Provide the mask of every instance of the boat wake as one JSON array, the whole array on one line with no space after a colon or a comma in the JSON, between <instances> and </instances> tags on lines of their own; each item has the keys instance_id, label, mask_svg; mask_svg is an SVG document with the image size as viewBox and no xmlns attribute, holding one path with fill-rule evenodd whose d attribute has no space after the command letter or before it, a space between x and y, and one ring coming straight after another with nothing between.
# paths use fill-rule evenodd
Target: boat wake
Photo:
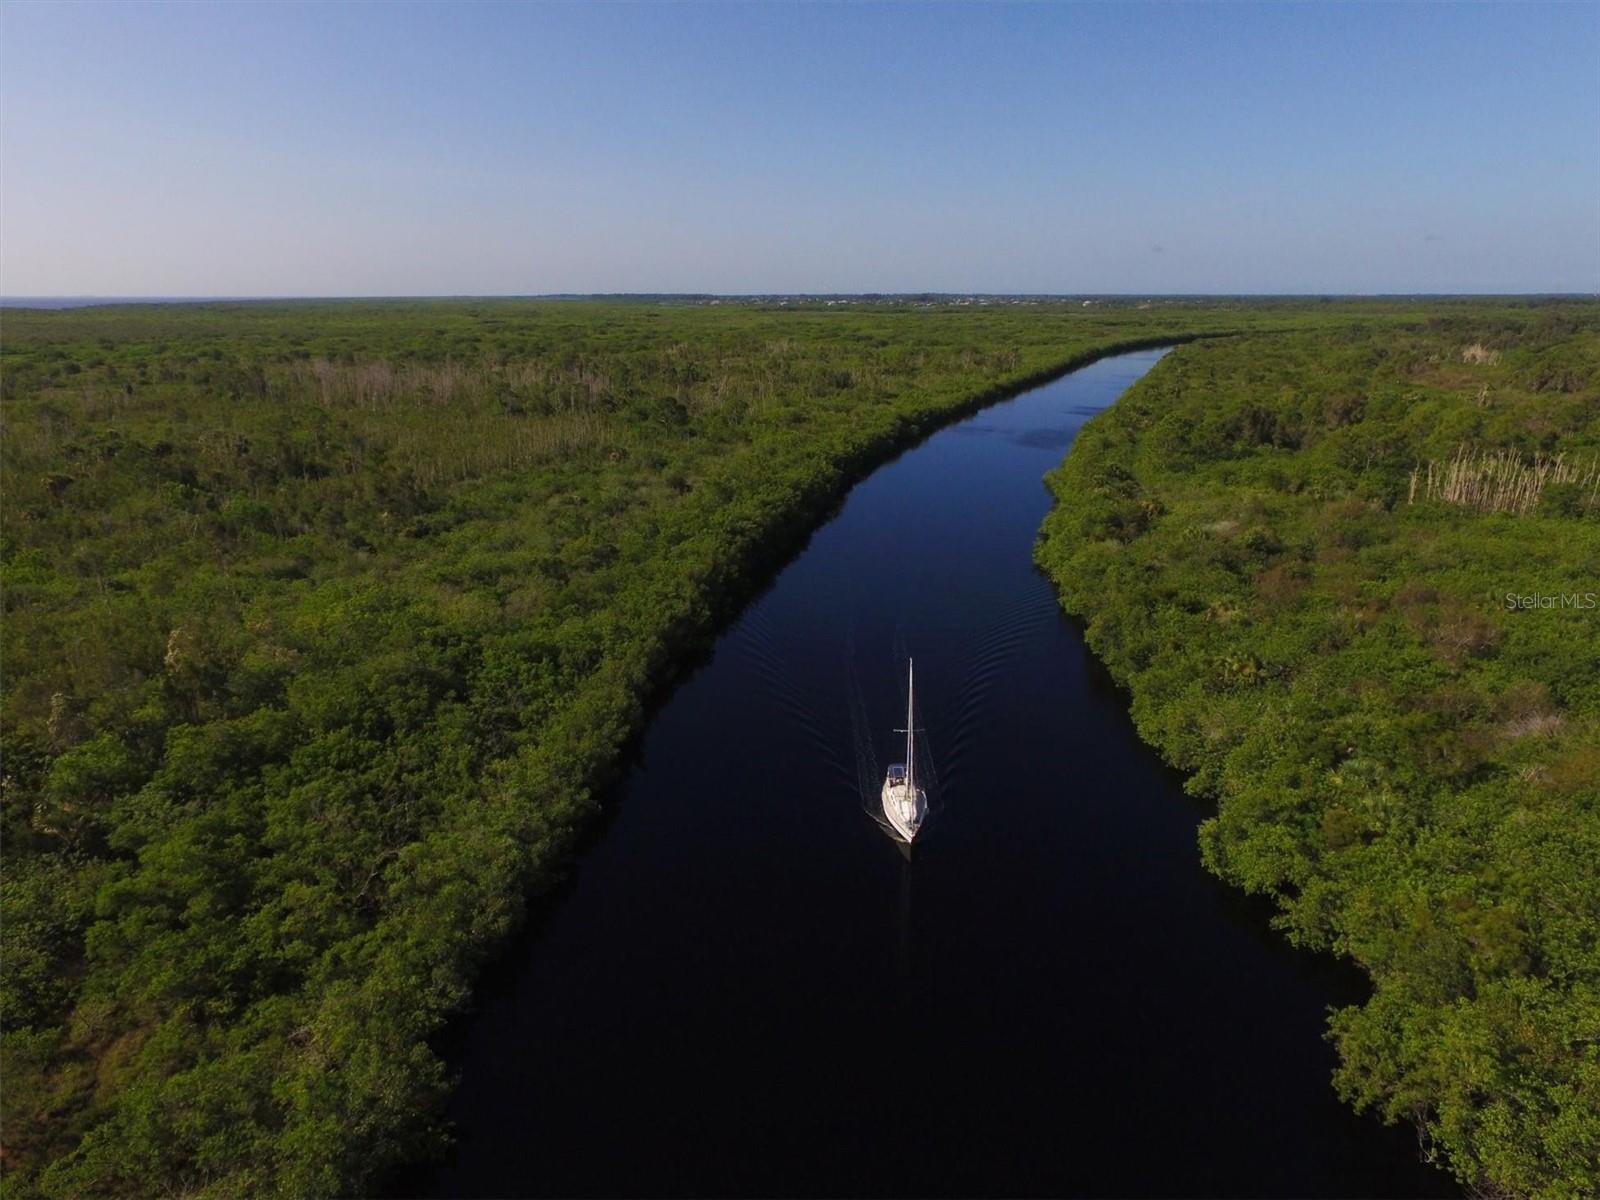
<instances>
[{"instance_id":1,"label":"boat wake","mask_svg":"<svg viewBox=\"0 0 1600 1200\"><path fill-rule=\"evenodd\" d=\"M1041 628L1061 620L1060 609L1053 590L1041 577L1019 598L997 611L984 626L974 631L966 652L966 668L957 696L957 709L948 740L946 770L950 779L959 779L971 766L977 746L981 744L987 722L993 720L997 695L1013 684L1013 676L1026 646L1036 644Z\"/></svg>"}]
</instances>

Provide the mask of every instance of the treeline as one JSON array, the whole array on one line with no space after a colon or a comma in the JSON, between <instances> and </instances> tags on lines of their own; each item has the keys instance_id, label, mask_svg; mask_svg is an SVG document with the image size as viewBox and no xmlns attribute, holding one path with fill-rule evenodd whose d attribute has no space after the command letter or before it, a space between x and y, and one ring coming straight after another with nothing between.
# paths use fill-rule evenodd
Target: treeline
<instances>
[{"instance_id":1,"label":"treeline","mask_svg":"<svg viewBox=\"0 0 1600 1200\"><path fill-rule=\"evenodd\" d=\"M1591 476L1547 471L1534 495L1512 464L1591 463L1600 447L1600 305L1574 303L1231 339L1181 348L1084 430L1051 483L1058 500L1037 551L1069 610L1084 619L1089 644L1130 692L1137 727L1217 810L1199 832L1204 862L1225 880L1277 899L1277 925L1297 944L1349 956L1372 977L1371 999L1332 1015L1339 1092L1358 1107L1417 1124L1430 1154L1477 1194L1580 1198L1600 1194L1600 525ZM1477 503L1478 490L1414 487L1428 463L1487 463L1516 503Z\"/></svg>"},{"instance_id":2,"label":"treeline","mask_svg":"<svg viewBox=\"0 0 1600 1200\"><path fill-rule=\"evenodd\" d=\"M952 414L1095 353L1163 338L1310 319L1280 305L1146 312L1130 308L836 312L507 301L150 306L0 315L4 763L0 791L4 1175L12 1196L346 1195L438 1146L446 1071L428 1042L531 893L549 885L651 696L871 464Z\"/></svg>"}]
</instances>

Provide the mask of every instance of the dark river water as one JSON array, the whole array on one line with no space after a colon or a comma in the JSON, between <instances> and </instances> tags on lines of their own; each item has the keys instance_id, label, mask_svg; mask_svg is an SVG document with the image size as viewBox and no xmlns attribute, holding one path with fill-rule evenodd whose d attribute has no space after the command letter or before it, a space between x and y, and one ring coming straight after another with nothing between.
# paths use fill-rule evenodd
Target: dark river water
<instances>
[{"instance_id":1,"label":"dark river water","mask_svg":"<svg viewBox=\"0 0 1600 1200\"><path fill-rule=\"evenodd\" d=\"M1413 1135L1349 1113L1332 1091L1333 1050L1323 1041L1327 1006L1360 998L1359 978L1331 961L1296 953L1267 928L1268 914L1202 872L1194 838L1201 810L1135 735L1125 708L1030 561L1034 536L1051 502L1040 477L1060 460L1078 427L1159 361L1158 350L1105 360L943 430L867 478L654 717L604 828L485 984L450 1046L461 1080L450 1111L460 1139L452 1160L398 1189L454 1196L780 1195L1453 1196L1447 1177L1419 1163ZM903 721L905 656L914 654L924 747L937 773L930 817L909 861L869 814Z\"/></svg>"}]
</instances>

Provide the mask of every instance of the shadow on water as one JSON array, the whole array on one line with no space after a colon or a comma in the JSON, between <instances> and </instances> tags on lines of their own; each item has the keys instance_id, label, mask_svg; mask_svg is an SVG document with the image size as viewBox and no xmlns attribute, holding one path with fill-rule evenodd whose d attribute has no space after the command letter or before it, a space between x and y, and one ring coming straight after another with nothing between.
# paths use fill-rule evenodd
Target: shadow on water
<instances>
[{"instance_id":1,"label":"shadow on water","mask_svg":"<svg viewBox=\"0 0 1600 1200\"><path fill-rule=\"evenodd\" d=\"M475 1008L440 1044L462 1079L449 1108L460 1142L446 1163L392 1180L392 1193L444 1196L781 1195L1433 1196L1454 1194L1447 1178L1419 1163L1412 1135L1351 1114L1331 1092L1326 1009L1363 998L1362 977L1333 960L1299 954L1269 930L1270 907L1224 888L1199 867L1194 828L1207 811L1135 736L1123 694L1089 654L1030 557L1049 498L1039 481L1079 423L1110 402L1161 356L1148 352L1102 361L933 436L867 478L658 709L568 880L537 902L524 932L482 980ZM913 850L885 835L878 809L883 767L904 756L905 658L916 653L919 773L930 782L931 815Z\"/></svg>"},{"instance_id":2,"label":"shadow on water","mask_svg":"<svg viewBox=\"0 0 1600 1200\"><path fill-rule=\"evenodd\" d=\"M1241 930L1256 941L1263 955L1276 956L1315 977L1326 990L1330 1009L1362 1004L1373 994L1370 982L1366 975L1350 961L1329 955L1301 953L1273 931L1271 923L1278 911L1273 899L1217 884L1216 903ZM1075 634L1078 661L1088 687L1097 698L1126 709L1132 697L1083 641L1084 625L1078 618L1063 614L1062 619ZM1157 764L1171 794L1184 798L1195 826L1216 813L1216 805L1187 791L1185 774L1161 761Z\"/></svg>"}]
</instances>

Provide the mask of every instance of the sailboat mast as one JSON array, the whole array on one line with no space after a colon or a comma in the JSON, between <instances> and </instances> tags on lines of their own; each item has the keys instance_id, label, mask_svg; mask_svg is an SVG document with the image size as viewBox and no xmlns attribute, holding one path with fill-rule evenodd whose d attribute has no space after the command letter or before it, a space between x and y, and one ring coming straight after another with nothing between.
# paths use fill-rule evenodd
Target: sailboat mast
<instances>
[{"instance_id":1,"label":"sailboat mast","mask_svg":"<svg viewBox=\"0 0 1600 1200\"><path fill-rule=\"evenodd\" d=\"M906 776L907 798L913 802L916 794L914 776L914 661L908 658L908 708L907 717Z\"/></svg>"}]
</instances>

